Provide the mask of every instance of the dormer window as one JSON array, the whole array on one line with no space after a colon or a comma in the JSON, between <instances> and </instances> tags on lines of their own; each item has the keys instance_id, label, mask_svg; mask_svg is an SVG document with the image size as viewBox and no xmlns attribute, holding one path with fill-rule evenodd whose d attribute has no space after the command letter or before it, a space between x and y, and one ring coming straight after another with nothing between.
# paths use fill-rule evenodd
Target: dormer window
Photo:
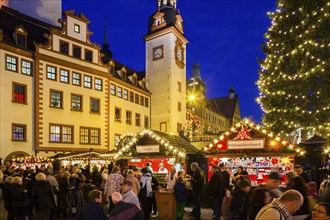
<instances>
[{"instance_id":1,"label":"dormer window","mask_svg":"<svg viewBox=\"0 0 330 220\"><path fill-rule=\"evenodd\" d=\"M76 24L74 24L74 32L76 33L80 33L80 25Z\"/></svg>"},{"instance_id":2,"label":"dormer window","mask_svg":"<svg viewBox=\"0 0 330 220\"><path fill-rule=\"evenodd\" d=\"M24 47L28 46L27 45L27 33L23 27L21 26L17 28L16 27L14 35L15 39L17 45Z\"/></svg>"},{"instance_id":3,"label":"dormer window","mask_svg":"<svg viewBox=\"0 0 330 220\"><path fill-rule=\"evenodd\" d=\"M157 26L161 24L161 19L159 18L158 17L155 21L155 25Z\"/></svg>"},{"instance_id":4,"label":"dormer window","mask_svg":"<svg viewBox=\"0 0 330 220\"><path fill-rule=\"evenodd\" d=\"M133 81L133 85L137 85L137 77L135 76L134 75L132 79Z\"/></svg>"},{"instance_id":5,"label":"dormer window","mask_svg":"<svg viewBox=\"0 0 330 220\"><path fill-rule=\"evenodd\" d=\"M122 79L125 80L126 80L126 72L123 71L121 75Z\"/></svg>"},{"instance_id":6,"label":"dormer window","mask_svg":"<svg viewBox=\"0 0 330 220\"><path fill-rule=\"evenodd\" d=\"M142 88L144 88L145 90L146 86L146 84L143 80L142 84Z\"/></svg>"},{"instance_id":7,"label":"dormer window","mask_svg":"<svg viewBox=\"0 0 330 220\"><path fill-rule=\"evenodd\" d=\"M64 41L60 41L60 53L68 55L69 53L69 43Z\"/></svg>"}]
</instances>

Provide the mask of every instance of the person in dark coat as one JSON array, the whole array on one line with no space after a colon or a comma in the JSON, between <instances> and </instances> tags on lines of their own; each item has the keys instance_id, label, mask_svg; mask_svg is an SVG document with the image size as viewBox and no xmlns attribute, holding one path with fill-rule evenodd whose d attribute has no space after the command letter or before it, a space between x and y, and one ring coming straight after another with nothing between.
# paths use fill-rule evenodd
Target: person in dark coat
<instances>
[{"instance_id":1,"label":"person in dark coat","mask_svg":"<svg viewBox=\"0 0 330 220\"><path fill-rule=\"evenodd\" d=\"M272 201L272 198L268 189L264 188L256 188L254 189L253 189L250 195L249 201L248 216L248 220L254 220L261 208L268 204Z\"/></svg>"},{"instance_id":2,"label":"person in dark coat","mask_svg":"<svg viewBox=\"0 0 330 220\"><path fill-rule=\"evenodd\" d=\"M40 172L35 177L36 181L32 189L32 197L34 202L37 218L37 220L46 220L51 219L51 212L53 208L54 210L55 204L55 200L54 193L52 189L52 187L48 181L46 181L46 176L45 174Z\"/></svg>"},{"instance_id":3,"label":"person in dark coat","mask_svg":"<svg viewBox=\"0 0 330 220\"><path fill-rule=\"evenodd\" d=\"M91 175L91 179L93 186L94 184L97 189L101 189L102 181L102 176L100 172L99 173L99 169L96 165L93 167L93 171Z\"/></svg>"},{"instance_id":4,"label":"person in dark coat","mask_svg":"<svg viewBox=\"0 0 330 220\"><path fill-rule=\"evenodd\" d=\"M232 213L233 219L238 220L246 220L247 218L248 208L248 204L249 194L251 187L251 183L249 179L246 177L242 176L236 180L236 188L232 193L232 199L230 205L230 212Z\"/></svg>"},{"instance_id":5,"label":"person in dark coat","mask_svg":"<svg viewBox=\"0 0 330 220\"><path fill-rule=\"evenodd\" d=\"M192 213L196 220L200 220L201 211L200 204L200 195L203 185L203 180L202 171L199 167L198 163L194 162L191 165L191 170L193 171L193 175L191 181L192 187L192 191L194 206L193 211Z\"/></svg>"},{"instance_id":6,"label":"person in dark coat","mask_svg":"<svg viewBox=\"0 0 330 220\"><path fill-rule=\"evenodd\" d=\"M7 212L7 220L14 220L14 216L12 204L11 191L13 185L14 177L11 176L7 176L5 180L5 187L3 192L4 206L4 207Z\"/></svg>"},{"instance_id":7,"label":"person in dark coat","mask_svg":"<svg viewBox=\"0 0 330 220\"><path fill-rule=\"evenodd\" d=\"M67 170L66 172L64 172L62 177L58 177L59 188L58 201L58 215L60 218L61 214L63 218L66 218L67 208L69 207L69 203L70 187L69 179L71 175Z\"/></svg>"},{"instance_id":8,"label":"person in dark coat","mask_svg":"<svg viewBox=\"0 0 330 220\"><path fill-rule=\"evenodd\" d=\"M224 181L223 177L220 171L218 166L215 165L212 167L212 171L213 173L210 180L209 185L209 196L212 201L212 207L215 217L214 219L216 220L220 220L220 209L221 199L223 196L224 185L223 181Z\"/></svg>"},{"instance_id":9,"label":"person in dark coat","mask_svg":"<svg viewBox=\"0 0 330 220\"><path fill-rule=\"evenodd\" d=\"M84 207L79 211L75 218L75 220L107 220L107 218L104 210L102 206L101 207L102 199L102 192L98 190L93 190L88 193L88 203L86 203Z\"/></svg>"},{"instance_id":10,"label":"person in dark coat","mask_svg":"<svg viewBox=\"0 0 330 220\"><path fill-rule=\"evenodd\" d=\"M186 196L186 187L184 183L183 184L183 179L182 177L178 177L173 189L175 194L176 206L176 218L177 220L181 220L183 219L184 211L185 204L187 199Z\"/></svg>"},{"instance_id":11,"label":"person in dark coat","mask_svg":"<svg viewBox=\"0 0 330 220\"><path fill-rule=\"evenodd\" d=\"M303 178L306 184L311 181L311 179L310 175L308 175L306 171L305 172L303 166L299 164L295 164L294 170L297 174Z\"/></svg>"},{"instance_id":12,"label":"person in dark coat","mask_svg":"<svg viewBox=\"0 0 330 220\"><path fill-rule=\"evenodd\" d=\"M18 176L14 177L13 184L11 188L11 195L14 218L16 220L23 220L27 219L30 213L30 206L29 208L30 203L27 192L28 191L23 188L23 181L21 177Z\"/></svg>"},{"instance_id":13,"label":"person in dark coat","mask_svg":"<svg viewBox=\"0 0 330 220\"><path fill-rule=\"evenodd\" d=\"M122 195L118 192L114 192L111 197L115 206L114 209L111 210L109 220L143 220L144 218L144 214L136 205L129 203L123 202L122 199Z\"/></svg>"}]
</instances>

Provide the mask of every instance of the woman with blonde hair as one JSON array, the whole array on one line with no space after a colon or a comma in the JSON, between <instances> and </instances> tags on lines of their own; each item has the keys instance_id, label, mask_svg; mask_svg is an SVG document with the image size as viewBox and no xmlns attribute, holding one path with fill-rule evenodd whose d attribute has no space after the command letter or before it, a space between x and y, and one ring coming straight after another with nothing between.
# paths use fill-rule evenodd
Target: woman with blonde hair
<instances>
[{"instance_id":1,"label":"woman with blonde hair","mask_svg":"<svg viewBox=\"0 0 330 220\"><path fill-rule=\"evenodd\" d=\"M139 180L135 177L134 172L132 169L129 169L127 172L127 174L125 180L127 180L131 182L132 182L133 186L132 184L132 190L136 196L138 196L140 191L140 184Z\"/></svg>"},{"instance_id":2,"label":"woman with blonde hair","mask_svg":"<svg viewBox=\"0 0 330 220\"><path fill-rule=\"evenodd\" d=\"M55 201L54 194L52 188L52 187L48 181L46 181L46 176L45 174L40 172L35 177L36 181L33 186L32 191L32 197L34 202L35 210L36 210L37 220L46 220L51 219L51 211L55 206Z\"/></svg>"},{"instance_id":3,"label":"woman with blonde hair","mask_svg":"<svg viewBox=\"0 0 330 220\"><path fill-rule=\"evenodd\" d=\"M14 219L21 220L28 218L28 217L30 210L30 203L27 192L22 186L23 182L22 178L18 176L17 176L13 178L13 183L11 189L11 195L13 211Z\"/></svg>"}]
</instances>

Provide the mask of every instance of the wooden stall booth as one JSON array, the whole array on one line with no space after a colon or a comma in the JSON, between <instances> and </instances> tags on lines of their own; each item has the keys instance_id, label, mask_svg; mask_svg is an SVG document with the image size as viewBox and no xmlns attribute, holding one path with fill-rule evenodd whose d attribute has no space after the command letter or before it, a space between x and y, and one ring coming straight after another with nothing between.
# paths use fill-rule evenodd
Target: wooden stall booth
<instances>
[{"instance_id":1,"label":"wooden stall booth","mask_svg":"<svg viewBox=\"0 0 330 220\"><path fill-rule=\"evenodd\" d=\"M197 155L201 155L198 149L182 138L181 137L152 130L146 129L135 135L127 135L120 140L117 153L115 154L114 159L120 164L136 166L140 169L144 167L149 163L150 167L153 171L153 175L156 176L162 187L159 191L156 192L156 198L158 209L159 219L175 219L175 210L176 212L175 204L174 193L165 189L166 183L164 179L165 175L169 172L171 167L175 167L177 171L184 169L187 170L188 163L187 160L193 158Z\"/></svg>"},{"instance_id":2,"label":"wooden stall booth","mask_svg":"<svg viewBox=\"0 0 330 220\"><path fill-rule=\"evenodd\" d=\"M285 173L292 170L294 165L294 158L304 156L305 150L290 143L284 139L265 129L261 126L247 119L238 123L207 146L201 150L206 156L208 159L208 177L212 176L211 167L218 164L223 163L225 164L229 173L233 176L239 166L242 166L247 172L252 184L255 185L264 183L267 179L269 174L274 171L279 172L284 178L282 184L285 184Z\"/></svg>"}]
</instances>

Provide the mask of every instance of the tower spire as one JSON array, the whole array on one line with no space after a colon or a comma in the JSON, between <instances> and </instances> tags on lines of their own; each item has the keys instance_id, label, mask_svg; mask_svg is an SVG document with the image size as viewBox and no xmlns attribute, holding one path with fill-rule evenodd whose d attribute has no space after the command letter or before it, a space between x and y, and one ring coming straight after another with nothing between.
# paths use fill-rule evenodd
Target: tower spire
<instances>
[{"instance_id":1,"label":"tower spire","mask_svg":"<svg viewBox=\"0 0 330 220\"><path fill-rule=\"evenodd\" d=\"M171 6L175 9L176 9L177 3L176 4L177 0L157 0L158 2L158 7Z\"/></svg>"},{"instance_id":2,"label":"tower spire","mask_svg":"<svg viewBox=\"0 0 330 220\"><path fill-rule=\"evenodd\" d=\"M201 80L200 66L198 62L196 61L193 66L192 76L193 78L197 78Z\"/></svg>"}]
</instances>

